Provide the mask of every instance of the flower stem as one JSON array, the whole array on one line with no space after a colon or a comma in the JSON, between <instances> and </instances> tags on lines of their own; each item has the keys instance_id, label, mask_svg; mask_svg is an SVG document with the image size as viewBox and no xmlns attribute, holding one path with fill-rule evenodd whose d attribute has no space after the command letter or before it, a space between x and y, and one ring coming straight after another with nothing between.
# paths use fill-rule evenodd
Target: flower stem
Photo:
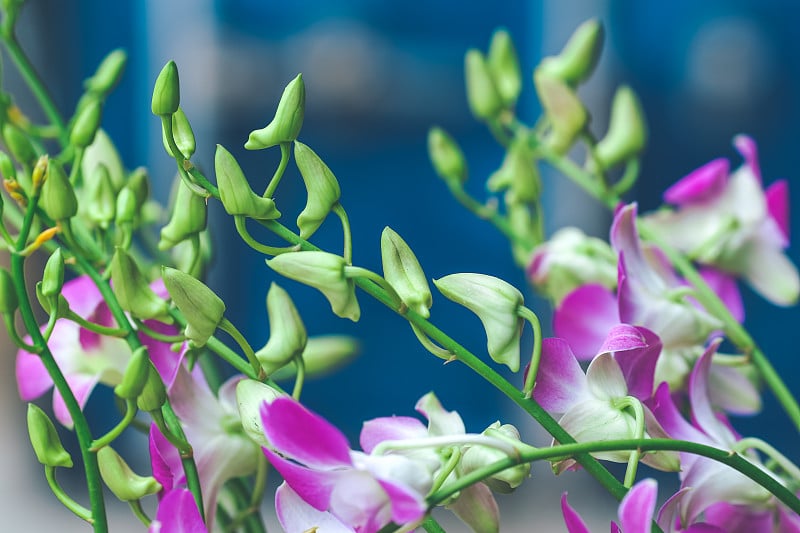
<instances>
[{"instance_id":1,"label":"flower stem","mask_svg":"<svg viewBox=\"0 0 800 533\"><path fill-rule=\"evenodd\" d=\"M343 256L347 265L352 265L352 256L353 252L352 241L352 234L348 216L341 203L337 202L333 207L332 210L340 219L342 226L344 239L343 252Z\"/></svg>"},{"instance_id":2,"label":"flower stem","mask_svg":"<svg viewBox=\"0 0 800 533\"><path fill-rule=\"evenodd\" d=\"M55 467L49 466L45 466L45 474L49 487L58 500L68 509L81 519L91 524L93 523L92 512L81 505L65 493L56 479L55 472Z\"/></svg>"},{"instance_id":3,"label":"flower stem","mask_svg":"<svg viewBox=\"0 0 800 533\"><path fill-rule=\"evenodd\" d=\"M136 399L129 399L125 401L126 411L124 417L118 424L102 437L93 441L90 451L95 452L114 441L131 423L137 414Z\"/></svg>"},{"instance_id":4,"label":"flower stem","mask_svg":"<svg viewBox=\"0 0 800 533\"><path fill-rule=\"evenodd\" d=\"M272 198L278 186L287 167L290 156L290 151L291 143L287 142L280 143L281 157L279 164L268 185L263 194L263 198Z\"/></svg>"},{"instance_id":5,"label":"flower stem","mask_svg":"<svg viewBox=\"0 0 800 533\"><path fill-rule=\"evenodd\" d=\"M253 349L241 333L228 319L223 317L218 326L219 329L228 333L243 350L254 372L257 376L262 374L263 371Z\"/></svg>"},{"instance_id":6,"label":"flower stem","mask_svg":"<svg viewBox=\"0 0 800 533\"><path fill-rule=\"evenodd\" d=\"M517 312L519 316L527 320L532 326L534 333L534 342L530 366L527 373L523 389L524 394L528 397L532 395L538 371L539 364L541 359L542 341L542 331L540 322L538 316L531 310L524 306L520 306Z\"/></svg>"}]
</instances>

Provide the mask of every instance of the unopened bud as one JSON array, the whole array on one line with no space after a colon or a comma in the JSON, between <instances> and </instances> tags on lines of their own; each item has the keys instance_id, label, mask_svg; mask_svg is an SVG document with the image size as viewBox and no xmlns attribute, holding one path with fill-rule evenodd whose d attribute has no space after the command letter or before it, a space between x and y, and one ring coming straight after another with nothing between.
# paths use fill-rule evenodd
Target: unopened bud
<instances>
[{"instance_id":1,"label":"unopened bud","mask_svg":"<svg viewBox=\"0 0 800 533\"><path fill-rule=\"evenodd\" d=\"M276 208L273 200L256 195L252 190L237 161L223 146L217 145L215 156L215 171L221 200L227 213L231 215L242 215L261 220L275 219L280 217L280 213Z\"/></svg>"},{"instance_id":2,"label":"unopened bud","mask_svg":"<svg viewBox=\"0 0 800 533\"><path fill-rule=\"evenodd\" d=\"M429 130L428 139L428 153L435 170L440 177L446 181L451 181L462 184L467 180L467 165L463 152L453 138L444 130L438 127L434 127Z\"/></svg>"},{"instance_id":3,"label":"unopened bud","mask_svg":"<svg viewBox=\"0 0 800 533\"><path fill-rule=\"evenodd\" d=\"M427 279L417 258L406 242L395 232L387 226L383 231L381 237L381 253L384 276L387 281L400 297L404 304L409 308L426 318L430 315L429 310L432 305L432 297Z\"/></svg>"},{"instance_id":4,"label":"unopened bud","mask_svg":"<svg viewBox=\"0 0 800 533\"><path fill-rule=\"evenodd\" d=\"M32 172L32 185L34 190L39 190L42 186L45 178L49 160L48 156L45 154L38 158Z\"/></svg>"},{"instance_id":5,"label":"unopened bud","mask_svg":"<svg viewBox=\"0 0 800 533\"><path fill-rule=\"evenodd\" d=\"M27 422L29 435L33 449L38 461L42 464L49 467L63 467L70 468L74 465L70 455L64 448L53 423L44 411L34 404L29 402L27 412Z\"/></svg>"},{"instance_id":6,"label":"unopened bud","mask_svg":"<svg viewBox=\"0 0 800 533\"><path fill-rule=\"evenodd\" d=\"M83 201L80 205L84 210L85 215L87 219L103 229L107 229L110 223L115 219L116 205L116 194L107 168L104 164L99 164L91 176L84 176L86 183L85 196L81 196Z\"/></svg>"},{"instance_id":7,"label":"unopened bud","mask_svg":"<svg viewBox=\"0 0 800 533\"><path fill-rule=\"evenodd\" d=\"M142 411L150 412L160 409L166 403L167 397L167 392L163 381L158 372L150 360L148 362L147 378L141 391L136 400L138 409Z\"/></svg>"},{"instance_id":8,"label":"unopened bud","mask_svg":"<svg viewBox=\"0 0 800 533\"><path fill-rule=\"evenodd\" d=\"M333 207L338 203L341 193L338 181L330 169L313 150L296 140L294 146L294 155L296 163L305 184L308 196L306 206L296 219L301 238L307 239L317 230Z\"/></svg>"},{"instance_id":9,"label":"unopened bud","mask_svg":"<svg viewBox=\"0 0 800 533\"><path fill-rule=\"evenodd\" d=\"M45 181L43 185L39 201L39 205L49 217L56 221L63 220L73 217L78 211L78 201L73 187L69 180L68 176L59 162L55 160L51 160L48 165Z\"/></svg>"},{"instance_id":10,"label":"unopened bud","mask_svg":"<svg viewBox=\"0 0 800 533\"><path fill-rule=\"evenodd\" d=\"M493 34L488 53L487 62L498 92L506 107L513 107L516 103L522 87L521 72L516 51L508 31L498 30Z\"/></svg>"},{"instance_id":11,"label":"unopened bud","mask_svg":"<svg viewBox=\"0 0 800 533\"><path fill-rule=\"evenodd\" d=\"M156 319L167 322L171 321L168 312L168 305L164 300L158 297L150 287L148 282L138 267L134 259L121 248L117 248L111 260L111 278L113 285L112 289L118 300L121 307L136 317L142 319Z\"/></svg>"},{"instance_id":12,"label":"unopened bud","mask_svg":"<svg viewBox=\"0 0 800 533\"><path fill-rule=\"evenodd\" d=\"M151 365L148 352L146 346L139 346L133 353L127 365L120 383L114 387L114 392L116 396L125 400L132 400L137 398L142 392L147 382Z\"/></svg>"},{"instance_id":13,"label":"unopened bud","mask_svg":"<svg viewBox=\"0 0 800 533\"><path fill-rule=\"evenodd\" d=\"M559 79L572 86L576 85L590 76L596 65L602 49L604 33L602 24L597 19L590 19L582 24L576 29L559 55L545 58L537 68L547 72L550 76Z\"/></svg>"},{"instance_id":14,"label":"unopened bud","mask_svg":"<svg viewBox=\"0 0 800 533\"><path fill-rule=\"evenodd\" d=\"M136 204L140 209L145 203L149 196L149 177L147 171L144 167L138 167L131 172L126 187L130 189L134 193L136 200Z\"/></svg>"},{"instance_id":15,"label":"unopened bud","mask_svg":"<svg viewBox=\"0 0 800 533\"><path fill-rule=\"evenodd\" d=\"M117 197L116 208L116 217L115 221L117 225L130 224L134 223L139 213L135 193L127 187L123 187L120 191Z\"/></svg>"},{"instance_id":16,"label":"unopened bud","mask_svg":"<svg viewBox=\"0 0 800 533\"><path fill-rule=\"evenodd\" d=\"M80 110L74 120L70 133L70 142L74 147L84 148L88 147L94 140L96 134L100 126L102 115L102 104L101 100L97 98L93 98Z\"/></svg>"},{"instance_id":17,"label":"unopened bud","mask_svg":"<svg viewBox=\"0 0 800 533\"><path fill-rule=\"evenodd\" d=\"M522 463L502 471L483 480L493 491L504 494L510 493L519 486L530 476L530 463ZM474 445L467 449L462 457L460 465L462 474L466 474L507 458L507 454L496 448L478 445ZM512 425L495 422L481 434L483 435L498 438L507 443L521 442L518 430Z\"/></svg>"},{"instance_id":18,"label":"unopened bud","mask_svg":"<svg viewBox=\"0 0 800 533\"><path fill-rule=\"evenodd\" d=\"M271 446L264 433L261 415L261 408L264 403L270 403L282 394L272 387L258 381L250 379L241 379L236 385L236 399L243 429L252 440L264 448Z\"/></svg>"},{"instance_id":19,"label":"unopened bud","mask_svg":"<svg viewBox=\"0 0 800 533\"><path fill-rule=\"evenodd\" d=\"M297 139L304 120L305 96L305 89L302 74L298 74L285 88L278 105L274 118L266 127L251 132L244 148L250 150L255 150L267 148L283 143L288 143Z\"/></svg>"},{"instance_id":20,"label":"unopened bud","mask_svg":"<svg viewBox=\"0 0 800 533\"><path fill-rule=\"evenodd\" d=\"M5 268L0 267L0 314L13 313L18 307L18 298L14 284L10 274Z\"/></svg>"},{"instance_id":21,"label":"unopened bud","mask_svg":"<svg viewBox=\"0 0 800 533\"><path fill-rule=\"evenodd\" d=\"M3 179L15 181L17 178L16 173L16 169L13 162L6 152L0 151L0 173Z\"/></svg>"},{"instance_id":22,"label":"unopened bud","mask_svg":"<svg viewBox=\"0 0 800 533\"><path fill-rule=\"evenodd\" d=\"M190 124L183 110L179 107L176 112L172 115L172 131L174 141L184 158L188 159L194 154L196 147L196 143L194 134ZM175 157L169 144L166 136L166 132L162 127L162 141L166 152Z\"/></svg>"},{"instance_id":23,"label":"unopened bud","mask_svg":"<svg viewBox=\"0 0 800 533\"><path fill-rule=\"evenodd\" d=\"M205 198L193 193L183 181L178 179L176 185L177 189L172 209L172 214L169 222L161 231L161 237L157 247L161 250L167 250L192 236L197 234L206 228L207 220L207 206Z\"/></svg>"},{"instance_id":24,"label":"unopened bud","mask_svg":"<svg viewBox=\"0 0 800 533\"><path fill-rule=\"evenodd\" d=\"M205 345L209 337L213 335L224 316L226 307L224 303L212 290L199 280L184 272L168 267L162 267L162 276L167 290L174 303L185 317L187 323L184 335L198 347Z\"/></svg>"},{"instance_id":25,"label":"unopened bud","mask_svg":"<svg viewBox=\"0 0 800 533\"><path fill-rule=\"evenodd\" d=\"M100 165L106 166L114 191L120 190L126 184L126 173L120 156L115 146L109 136L103 129L99 129L94 136L94 141L85 149L81 163L81 172L85 179L93 174Z\"/></svg>"},{"instance_id":26,"label":"unopened bud","mask_svg":"<svg viewBox=\"0 0 800 533\"><path fill-rule=\"evenodd\" d=\"M599 141L595 148L595 155L600 164L606 169L637 156L645 146L647 138L647 129L640 103L632 89L626 86L621 86L616 92L613 101L608 131L603 139Z\"/></svg>"},{"instance_id":27,"label":"unopened bud","mask_svg":"<svg viewBox=\"0 0 800 533\"><path fill-rule=\"evenodd\" d=\"M294 304L286 291L273 282L267 294L267 308L270 327L270 336L265 346L256 352L256 356L267 375L284 366L303 353L308 338L304 324Z\"/></svg>"},{"instance_id":28,"label":"unopened bud","mask_svg":"<svg viewBox=\"0 0 800 533\"><path fill-rule=\"evenodd\" d=\"M524 141L517 141L510 146L500 168L491 175L487 182L487 188L494 193L503 190L507 190L507 203L528 203L537 201L541 192L541 178L533 157Z\"/></svg>"},{"instance_id":29,"label":"unopened bud","mask_svg":"<svg viewBox=\"0 0 800 533\"><path fill-rule=\"evenodd\" d=\"M2 130L3 139L6 146L16 160L25 165L34 165L37 158L36 152L31 142L22 130L17 126L10 122L6 121L3 125ZM5 169L3 169L5 179L9 179L5 174Z\"/></svg>"},{"instance_id":30,"label":"unopened bud","mask_svg":"<svg viewBox=\"0 0 800 533\"><path fill-rule=\"evenodd\" d=\"M578 135L586 126L589 116L584 106L573 89L563 81L537 69L534 74L534 82L539 99L552 126L552 130L546 140L548 145L559 154L563 154L571 147Z\"/></svg>"},{"instance_id":31,"label":"unopened bud","mask_svg":"<svg viewBox=\"0 0 800 533\"><path fill-rule=\"evenodd\" d=\"M465 74L467 98L470 109L474 116L481 120L488 120L496 117L503 108L503 101L494 80L484 55L476 49L470 49L465 56Z\"/></svg>"},{"instance_id":32,"label":"unopened bud","mask_svg":"<svg viewBox=\"0 0 800 533\"><path fill-rule=\"evenodd\" d=\"M105 56L92 77L88 78L84 83L84 87L89 91L99 93L104 95L109 93L116 85L121 77L127 62L127 53L122 49L115 49Z\"/></svg>"},{"instance_id":33,"label":"unopened bud","mask_svg":"<svg viewBox=\"0 0 800 533\"><path fill-rule=\"evenodd\" d=\"M178 110L180 101L180 91L178 69L174 61L170 60L165 65L160 72L155 82L151 104L152 113L159 116L164 116L173 114Z\"/></svg>"},{"instance_id":34,"label":"unopened bud","mask_svg":"<svg viewBox=\"0 0 800 533\"><path fill-rule=\"evenodd\" d=\"M137 501L144 497L157 493L163 489L153 476L140 476L135 473L118 453L109 446L105 446L96 452L101 476L105 483L116 497L122 501Z\"/></svg>"},{"instance_id":35,"label":"unopened bud","mask_svg":"<svg viewBox=\"0 0 800 533\"><path fill-rule=\"evenodd\" d=\"M60 246L51 254L47 261L43 272L42 285L41 291L43 296L47 298L55 297L60 293L64 283L65 266L62 252Z\"/></svg>"}]
</instances>

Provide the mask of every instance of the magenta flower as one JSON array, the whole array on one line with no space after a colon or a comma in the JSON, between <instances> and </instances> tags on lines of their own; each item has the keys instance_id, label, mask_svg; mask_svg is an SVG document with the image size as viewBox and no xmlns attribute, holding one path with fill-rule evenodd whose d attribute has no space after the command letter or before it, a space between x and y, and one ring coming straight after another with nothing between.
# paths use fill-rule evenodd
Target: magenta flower
<instances>
[{"instance_id":1,"label":"magenta flower","mask_svg":"<svg viewBox=\"0 0 800 533\"><path fill-rule=\"evenodd\" d=\"M208 529L204 523L190 490L184 489L176 489L166 493L159 503L155 518L148 529L148 533L207 533Z\"/></svg>"},{"instance_id":2,"label":"magenta flower","mask_svg":"<svg viewBox=\"0 0 800 533\"><path fill-rule=\"evenodd\" d=\"M764 191L755 142L749 137L740 135L734 138L734 144L744 159L744 164L730 175L727 159L716 159L692 172L668 189L664 195L665 201L678 207L673 211L660 211L649 217L649 221L664 240L702 264L712 266L729 275L741 277L766 299L778 305L793 305L800 295L800 277L796 268L783 252L789 243L788 198L788 183L784 180L776 181Z\"/></svg>"}]
</instances>

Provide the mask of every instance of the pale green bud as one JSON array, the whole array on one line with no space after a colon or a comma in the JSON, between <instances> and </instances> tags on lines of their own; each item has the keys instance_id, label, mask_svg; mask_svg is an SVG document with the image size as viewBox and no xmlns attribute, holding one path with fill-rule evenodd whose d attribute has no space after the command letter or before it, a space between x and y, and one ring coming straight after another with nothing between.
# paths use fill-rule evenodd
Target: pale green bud
<instances>
[{"instance_id":1,"label":"pale green bud","mask_svg":"<svg viewBox=\"0 0 800 533\"><path fill-rule=\"evenodd\" d=\"M506 107L514 107L522 88L522 78L516 50L509 34L506 30L497 30L492 37L488 53L487 61L498 91Z\"/></svg>"},{"instance_id":2,"label":"pale green bud","mask_svg":"<svg viewBox=\"0 0 800 533\"><path fill-rule=\"evenodd\" d=\"M179 107L176 112L172 115L172 126L173 138L177 146L184 158L188 159L194 154L196 147L196 143L194 134L190 124L182 108ZM165 130L162 127L162 142L167 153L175 157L170 147L167 139Z\"/></svg>"},{"instance_id":3,"label":"pale green bud","mask_svg":"<svg viewBox=\"0 0 800 533\"><path fill-rule=\"evenodd\" d=\"M467 178L467 166L465 157L461 149L455 141L446 131L439 127L434 127L429 130L428 139L428 153L435 170L440 177L446 181L453 181L459 184L463 184Z\"/></svg>"},{"instance_id":4,"label":"pale green bud","mask_svg":"<svg viewBox=\"0 0 800 533\"><path fill-rule=\"evenodd\" d=\"M132 400L137 398L142 392L148 380L149 371L151 366L149 355L146 346L139 346L133 353L127 365L120 383L114 387L114 392L116 396L125 400Z\"/></svg>"},{"instance_id":5,"label":"pale green bud","mask_svg":"<svg viewBox=\"0 0 800 533\"><path fill-rule=\"evenodd\" d=\"M143 411L150 412L160 409L166 403L167 397L167 393L165 385L157 370L148 358L147 365L147 377L144 386L136 399L138 409Z\"/></svg>"},{"instance_id":6,"label":"pale green bud","mask_svg":"<svg viewBox=\"0 0 800 533\"><path fill-rule=\"evenodd\" d=\"M155 82L153 92L151 106L152 113L159 116L171 115L177 111L179 107L180 97L180 88L178 70L177 66L172 59L164 65Z\"/></svg>"},{"instance_id":7,"label":"pale green bud","mask_svg":"<svg viewBox=\"0 0 800 533\"><path fill-rule=\"evenodd\" d=\"M499 449L485 446L472 445L463 454L460 465L460 472L464 475L507 458L506 454ZM502 471L483 480L494 492L508 494L521 485L523 481L530 477L530 463L523 463ZM520 436L518 431L513 425L505 424L501 426L499 422L495 422L481 434L484 435L499 438L507 443L520 442Z\"/></svg>"},{"instance_id":8,"label":"pale green bud","mask_svg":"<svg viewBox=\"0 0 800 533\"><path fill-rule=\"evenodd\" d=\"M78 113L75 118L70 133L70 142L73 146L81 148L87 147L92 143L99 128L102 117L102 102L97 98L92 98Z\"/></svg>"},{"instance_id":9,"label":"pale green bud","mask_svg":"<svg viewBox=\"0 0 800 533\"><path fill-rule=\"evenodd\" d=\"M149 177L147 171L144 167L139 167L131 172L126 185L134 194L136 199L136 204L138 208L143 207L148 198L150 190L149 183Z\"/></svg>"},{"instance_id":10,"label":"pale green bud","mask_svg":"<svg viewBox=\"0 0 800 533\"><path fill-rule=\"evenodd\" d=\"M163 487L151 476L140 476L135 473L118 453L109 446L105 446L97 452L100 473L105 483L116 497L122 501L137 501L144 497L158 493Z\"/></svg>"},{"instance_id":11,"label":"pale green bud","mask_svg":"<svg viewBox=\"0 0 800 533\"><path fill-rule=\"evenodd\" d=\"M111 271L112 289L118 300L121 307L136 317L142 319L156 319L166 322L171 322L168 312L168 306L166 302L157 296L149 286L148 281L141 272L134 259L122 249L117 247L110 263Z\"/></svg>"},{"instance_id":12,"label":"pale green bud","mask_svg":"<svg viewBox=\"0 0 800 533\"><path fill-rule=\"evenodd\" d=\"M267 344L255 353L256 357L268 376L294 359L302 354L308 339L305 327L294 304L286 291L273 282L268 292L266 303L270 327L270 335Z\"/></svg>"},{"instance_id":13,"label":"pale green bud","mask_svg":"<svg viewBox=\"0 0 800 533\"><path fill-rule=\"evenodd\" d=\"M45 153L37 159L32 172L31 179L33 190L40 190L43 184L47 171L49 160L49 158Z\"/></svg>"},{"instance_id":14,"label":"pale green bud","mask_svg":"<svg viewBox=\"0 0 800 533\"><path fill-rule=\"evenodd\" d=\"M8 121L3 124L2 131L3 140L6 146L16 160L21 163L27 165L33 165L37 159L37 155L35 149L26 135L19 127Z\"/></svg>"},{"instance_id":15,"label":"pale green bud","mask_svg":"<svg viewBox=\"0 0 800 533\"><path fill-rule=\"evenodd\" d=\"M59 247L51 254L47 261L43 272L42 285L41 291L43 296L47 298L51 298L56 296L60 293L64 283L65 265L61 248Z\"/></svg>"},{"instance_id":16,"label":"pale green bud","mask_svg":"<svg viewBox=\"0 0 800 533\"><path fill-rule=\"evenodd\" d=\"M549 76L559 79L572 86L576 85L590 76L596 65L602 49L604 34L603 25L596 19L591 19L579 25L559 55L545 58L536 69L546 71Z\"/></svg>"},{"instance_id":17,"label":"pale green bud","mask_svg":"<svg viewBox=\"0 0 800 533\"><path fill-rule=\"evenodd\" d=\"M122 49L116 49L111 52L103 59L92 77L88 78L84 83L84 87L89 91L105 94L109 93L116 85L121 77L127 62L127 53Z\"/></svg>"},{"instance_id":18,"label":"pale green bud","mask_svg":"<svg viewBox=\"0 0 800 533\"><path fill-rule=\"evenodd\" d=\"M507 190L506 203L530 203L538 200L541 192L541 178L537 167L534 162L531 152L524 141L517 141L510 146L505 156L501 167L490 176L487 182L487 188L494 193L503 190Z\"/></svg>"},{"instance_id":19,"label":"pale green bud","mask_svg":"<svg viewBox=\"0 0 800 533\"><path fill-rule=\"evenodd\" d=\"M338 181L330 169L313 150L299 141L294 142L294 157L298 168L305 184L308 196L306 206L296 219L301 238L307 239L317 230L333 207L338 203L341 193Z\"/></svg>"},{"instance_id":20,"label":"pale green bud","mask_svg":"<svg viewBox=\"0 0 800 533\"><path fill-rule=\"evenodd\" d=\"M97 167L101 165L105 166L109 174L114 191L120 190L126 184L126 173L120 156L115 146L109 136L102 128L96 132L93 143L85 149L81 163L81 170L83 177L90 176L95 172Z\"/></svg>"},{"instance_id":21,"label":"pale green bud","mask_svg":"<svg viewBox=\"0 0 800 533\"><path fill-rule=\"evenodd\" d=\"M242 379L236 385L236 396L239 413L244 431L254 442L263 447L271 447L265 436L260 413L261 407L265 402L270 403L275 399L284 395L275 389L261 382L250 379Z\"/></svg>"},{"instance_id":22,"label":"pale green bud","mask_svg":"<svg viewBox=\"0 0 800 533\"><path fill-rule=\"evenodd\" d=\"M243 215L260 220L276 219L280 217L280 213L276 208L273 200L256 195L251 189L247 180L237 161L223 146L217 145L215 156L215 171L221 199L226 212L231 215Z\"/></svg>"},{"instance_id":23,"label":"pale green bud","mask_svg":"<svg viewBox=\"0 0 800 533\"><path fill-rule=\"evenodd\" d=\"M63 220L73 217L78 211L78 201L74 189L60 163L54 159L49 162L39 201L39 205L49 217L56 221Z\"/></svg>"},{"instance_id":24,"label":"pale green bud","mask_svg":"<svg viewBox=\"0 0 800 533\"><path fill-rule=\"evenodd\" d=\"M63 467L70 468L74 465L70 455L64 448L53 423L44 411L34 404L29 402L27 412L27 423L30 440L38 461L42 464L49 467Z\"/></svg>"},{"instance_id":25,"label":"pale green bud","mask_svg":"<svg viewBox=\"0 0 800 533\"><path fill-rule=\"evenodd\" d=\"M211 335L213 335L224 316L226 307L224 303L212 290L199 280L184 272L168 267L162 267L162 274L165 285L174 303L185 317L187 324L185 331L186 338L192 341L198 347L204 346Z\"/></svg>"},{"instance_id":26,"label":"pale green bud","mask_svg":"<svg viewBox=\"0 0 800 533\"><path fill-rule=\"evenodd\" d=\"M603 139L599 141L595 148L595 155L600 164L606 169L635 157L644 149L647 139L647 128L641 106L633 90L626 86L622 86L615 92L608 131Z\"/></svg>"},{"instance_id":27,"label":"pale green bud","mask_svg":"<svg viewBox=\"0 0 800 533\"><path fill-rule=\"evenodd\" d=\"M42 293L42 282L38 282L35 287L35 291L37 299L42 308L45 312L50 313L52 312L51 306L54 300L56 305L56 316L61 317L65 317L69 308L69 304L63 294L57 294L56 298L50 297L45 297Z\"/></svg>"},{"instance_id":28,"label":"pale green bud","mask_svg":"<svg viewBox=\"0 0 800 533\"><path fill-rule=\"evenodd\" d=\"M123 187L120 191L117 197L116 208L116 217L115 221L117 225L126 224L133 224L139 212L135 193L127 187Z\"/></svg>"},{"instance_id":29,"label":"pale green bud","mask_svg":"<svg viewBox=\"0 0 800 533\"><path fill-rule=\"evenodd\" d=\"M0 267L0 314L12 313L15 312L18 307L19 303L15 287L10 273L4 268Z\"/></svg>"},{"instance_id":30,"label":"pale green bud","mask_svg":"<svg viewBox=\"0 0 800 533\"><path fill-rule=\"evenodd\" d=\"M474 116L481 120L488 120L496 117L503 108L503 101L484 55L478 49L470 49L465 56L465 74L467 98L470 109Z\"/></svg>"},{"instance_id":31,"label":"pale green bud","mask_svg":"<svg viewBox=\"0 0 800 533\"><path fill-rule=\"evenodd\" d=\"M507 218L510 226L514 234L522 237L531 242L540 242L543 238L542 218L531 211L533 209L529 204L519 203L507 203ZM521 268L525 268L529 263L532 250L530 246L512 242L512 252L515 263Z\"/></svg>"},{"instance_id":32,"label":"pale green bud","mask_svg":"<svg viewBox=\"0 0 800 533\"><path fill-rule=\"evenodd\" d=\"M267 265L278 273L286 277L316 288L321 291L330 303L333 313L340 317L347 318L355 322L360 318L360 308L355 293L355 283L345 275L346 262L342 257L322 251L299 251L279 255L270 260L266 261Z\"/></svg>"},{"instance_id":33,"label":"pale green bud","mask_svg":"<svg viewBox=\"0 0 800 533\"><path fill-rule=\"evenodd\" d=\"M573 89L563 81L537 69L534 74L534 81L539 99L550 121L552 128L545 142L558 154L564 154L571 147L578 135L584 128L588 121L589 115L582 103Z\"/></svg>"},{"instance_id":34,"label":"pale green bud","mask_svg":"<svg viewBox=\"0 0 800 533\"><path fill-rule=\"evenodd\" d=\"M0 151L0 173L3 179L12 181L16 181L17 177L16 173L16 169L13 162L9 156L4 151Z\"/></svg>"},{"instance_id":35,"label":"pale green bud","mask_svg":"<svg viewBox=\"0 0 800 533\"><path fill-rule=\"evenodd\" d=\"M404 304L409 308L426 318L430 315L429 310L432 305L432 297L426 277L415 255L406 242L395 232L387 226L383 231L381 237L381 253L384 277L400 297Z\"/></svg>"},{"instance_id":36,"label":"pale green bud","mask_svg":"<svg viewBox=\"0 0 800 533\"><path fill-rule=\"evenodd\" d=\"M351 361L360 352L360 345L356 338L345 335L323 335L319 336L309 337L302 355L306 377L318 377L333 371ZM270 377L275 380L280 380L292 378L296 375L296 365L290 364L273 373Z\"/></svg>"},{"instance_id":37,"label":"pale green bud","mask_svg":"<svg viewBox=\"0 0 800 533\"><path fill-rule=\"evenodd\" d=\"M80 206L87 219L96 225L106 230L111 222L115 219L116 203L116 194L110 176L109 172L105 165L99 164L95 169L92 175L88 176L84 176L85 182L85 189Z\"/></svg>"},{"instance_id":38,"label":"pale green bud","mask_svg":"<svg viewBox=\"0 0 800 533\"><path fill-rule=\"evenodd\" d=\"M207 222L207 206L205 198L192 192L180 178L176 184L177 189L175 195L170 221L161 231L161 237L157 247L161 250L167 250L205 229Z\"/></svg>"},{"instance_id":39,"label":"pale green bud","mask_svg":"<svg viewBox=\"0 0 800 533\"><path fill-rule=\"evenodd\" d=\"M472 273L457 273L433 281L437 288L445 297L473 311L482 322L487 336L487 346L490 357L496 362L507 365L513 372L519 371L520 357L520 340L522 321L517 312L523 303L523 296L517 289L501 279L488 275Z\"/></svg>"},{"instance_id":40,"label":"pale green bud","mask_svg":"<svg viewBox=\"0 0 800 533\"><path fill-rule=\"evenodd\" d=\"M288 143L296 140L302 126L304 118L305 96L305 89L302 74L298 74L286 87L283 92L273 119L266 127L251 132L244 148L250 150L255 150L267 148L283 143Z\"/></svg>"}]
</instances>

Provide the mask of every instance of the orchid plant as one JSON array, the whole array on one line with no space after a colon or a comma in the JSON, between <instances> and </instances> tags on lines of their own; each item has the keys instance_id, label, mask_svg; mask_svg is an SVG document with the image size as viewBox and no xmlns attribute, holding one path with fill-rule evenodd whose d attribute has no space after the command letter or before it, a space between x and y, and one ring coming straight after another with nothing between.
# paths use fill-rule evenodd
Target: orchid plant
<instances>
[{"instance_id":1,"label":"orchid plant","mask_svg":"<svg viewBox=\"0 0 800 533\"><path fill-rule=\"evenodd\" d=\"M279 149L280 161L263 194L255 193L234 155L218 144L212 177L191 163L196 147L189 117L181 107L178 65L167 62L154 84L151 112L161 121L165 151L177 164L172 206L163 208L150 197L147 171L124 169L112 139L101 129L103 106L125 68L126 54L117 49L102 61L70 117L62 117L14 35L21 1L4 0L0 39L41 105L47 123L33 123L7 92L0 93L1 170L4 187L0 244L8 253L10 269L0 268L0 308L10 340L16 345L16 379L21 400L28 403L29 440L55 498L96 532L107 532L106 487L152 532L266 531L261 503L273 499L279 523L289 533L444 531L431 512L444 506L476 533L500 532L501 518L496 498L529 481L531 463L549 461L555 474L583 468L621 504L612 532L800 532L800 469L777 449L759 438L739 436L729 415L758 413L763 386L776 396L793 426L800 431L799 403L742 324L744 310L736 283L741 279L777 306L794 304L800 294L798 271L783 252L789 243L787 182L764 185L754 140L740 135L733 140L745 162L731 174L729 161L718 158L681 179L664 193L665 208L642 215L627 195L637 178L647 130L636 95L625 86L615 93L607 132L593 132L577 87L590 76L602 48L603 30L596 19L582 24L559 54L543 58L533 71L533 84L544 114L529 126L514 111L524 80L509 34L497 30L486 53L475 48L465 54L466 90L472 114L487 126L507 155L485 184L496 196L483 203L466 190L467 159L454 139L440 127L431 128L428 141L432 165L456 200L500 230L533 288L553 303L555 337L545 339L538 315L526 305L523 291L487 273L453 273L432 281L442 296L476 313L485 330L487 346L468 349L435 325L429 279L410 244L389 227L380 238L382 273L355 265L349 218L340 200L340 183L318 153L299 141L306 107L302 75L289 82L268 125L250 132L245 149ZM391 414L364 422L357 450L342 432L302 402L307 377L349 361L356 343L348 337L310 337L290 294L279 285L281 275L321 290L335 315L357 322L362 312L358 297L373 297L409 324L420 343L420 354L468 366L551 435L543 440L497 420L475 433L431 391L416 402L417 416ZM256 349L226 316L226 304L202 280L210 255L206 209L220 201L242 240L266 259L265 273L274 272L266 303L271 337ZM615 214L607 242L568 227L546 236L540 170L545 165L573 181ZM96 387L112 387L120 413L114 426L103 434L92 426L83 411ZM282 214L279 184L292 160L307 188L308 202L293 224ZM146 432L151 471L136 473L113 447L123 431ZM56 472L77 462L61 443L57 423L75 440L86 481L87 497L73 495L58 483ZM639 475L639 463L677 475L681 487L657 511L657 482ZM342 249L322 251L311 240L331 213L341 222ZM589 531L579 514L563 496L561 503L567 531ZM26 264L40 257L47 263L33 290L26 288ZM524 353L520 340L529 323L533 333L531 353ZM272 494L266 477L272 470L283 480ZM625 464L624 477L608 469L608 461ZM265 233L284 240L284 247L265 244ZM503 365L519 377L505 380L495 366Z\"/></svg>"}]
</instances>

